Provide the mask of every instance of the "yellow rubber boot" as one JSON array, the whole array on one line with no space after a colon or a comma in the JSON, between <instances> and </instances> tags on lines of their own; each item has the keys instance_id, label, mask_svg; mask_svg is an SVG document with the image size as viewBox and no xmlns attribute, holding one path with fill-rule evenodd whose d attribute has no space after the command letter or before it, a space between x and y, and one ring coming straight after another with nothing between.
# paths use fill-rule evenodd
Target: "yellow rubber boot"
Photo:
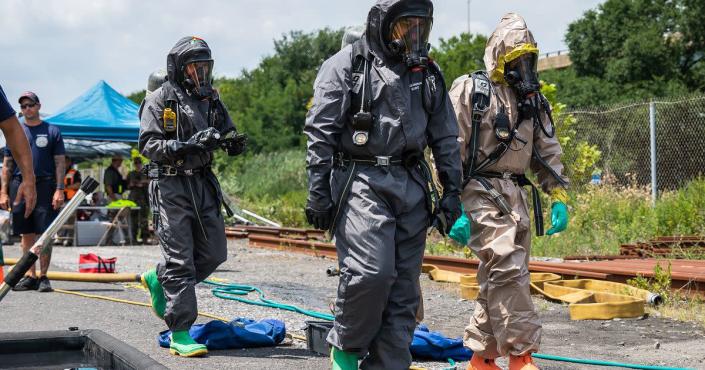
<instances>
[{"instance_id":1,"label":"yellow rubber boot","mask_svg":"<svg viewBox=\"0 0 705 370\"><path fill-rule=\"evenodd\" d=\"M480 356L474 353L469 364L468 365L467 370L502 370L495 363L494 359L487 359Z\"/></svg>"},{"instance_id":2,"label":"yellow rubber boot","mask_svg":"<svg viewBox=\"0 0 705 370\"><path fill-rule=\"evenodd\" d=\"M510 356L509 366L509 370L539 370L539 368L534 364L532 359L531 354L526 354L521 356Z\"/></svg>"},{"instance_id":3,"label":"yellow rubber boot","mask_svg":"<svg viewBox=\"0 0 705 370\"><path fill-rule=\"evenodd\" d=\"M358 370L358 355L343 351L335 347L331 347L331 358L332 370Z\"/></svg>"}]
</instances>

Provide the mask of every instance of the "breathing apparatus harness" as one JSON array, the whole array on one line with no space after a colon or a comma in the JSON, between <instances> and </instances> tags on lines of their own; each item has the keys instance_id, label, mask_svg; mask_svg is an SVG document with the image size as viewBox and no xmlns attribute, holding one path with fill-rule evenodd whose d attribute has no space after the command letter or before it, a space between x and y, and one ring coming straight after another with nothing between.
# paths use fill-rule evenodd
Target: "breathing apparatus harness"
<instances>
[{"instance_id":1,"label":"breathing apparatus harness","mask_svg":"<svg viewBox=\"0 0 705 370\"><path fill-rule=\"evenodd\" d=\"M213 176L211 167L212 157L209 161L205 166L198 168L183 168L185 163L184 159L177 159L168 164L152 162L143 167L143 173L147 174L150 180L158 180L171 177L185 177L192 197L192 205L196 211L203 236L208 240L195 199L191 179L196 175ZM181 123L183 118L178 95L175 88L169 80L162 84L163 93L166 98L162 117L165 136L168 140L175 140L184 141L188 138ZM219 109L223 109L219 103L219 95L213 90L209 103L207 118L208 127L215 127ZM158 192L154 191L151 195L150 203L155 230L159 227L161 221ZM235 131L220 134L218 145L221 146L230 141L237 140L239 134ZM235 214L225 202L221 202L228 216L231 217Z\"/></svg>"},{"instance_id":2,"label":"breathing apparatus harness","mask_svg":"<svg viewBox=\"0 0 705 370\"><path fill-rule=\"evenodd\" d=\"M352 50L352 77L353 85L351 105L354 109L360 109L350 117L353 130L353 143L358 146L365 146L369 139L369 133L376 120L372 112L371 71L373 63L375 57L370 51L365 41L361 39L353 43ZM409 69L413 72L419 72L423 74L421 90L422 94L422 104L427 114L432 115L438 114L444 107L446 102L446 84L442 74L436 63L429 59L426 64L413 66ZM439 91L441 96L438 102Z\"/></svg>"},{"instance_id":3,"label":"breathing apparatus harness","mask_svg":"<svg viewBox=\"0 0 705 370\"><path fill-rule=\"evenodd\" d=\"M478 138L482 119L490 106L491 98L495 93L487 72L483 71L472 72L473 88L471 95L472 103L470 157L467 161L464 169L463 188L473 179L479 182L488 192L502 214L516 216L511 206L501 193L497 191L487 179L492 178L498 178L512 181L521 187L530 186L532 193L534 217L537 236L542 236L544 232L543 217L540 195L536 186L523 174L504 173L485 171L485 169L499 161L511 148L515 140L525 145L528 141L518 135L521 124L531 118L535 129L539 127L544 134L550 138L554 137L555 131L549 103L540 92L535 92L518 105L519 111L517 123L512 127L504 106L500 106L495 118L494 127L495 136L499 144L483 161L477 163L479 151ZM564 180L546 163L534 147L532 153L533 158L543 165L559 183L565 184ZM540 117L542 108L546 111L551 128L549 132L545 127Z\"/></svg>"},{"instance_id":4,"label":"breathing apparatus harness","mask_svg":"<svg viewBox=\"0 0 705 370\"><path fill-rule=\"evenodd\" d=\"M353 88L351 92L351 116L350 120L353 131L352 140L355 146L363 147L368 143L370 132L376 120L372 112L372 92L370 72L375 57L370 51L365 41L361 39L352 44L352 74ZM426 184L427 206L430 212L435 215L438 213L440 197L431 175L431 170L422 153L406 153L402 156L353 156L338 150L333 159L334 166L349 172L343 189L337 203L330 231L333 235L338 216L342 207L342 201L348 197L353 177L358 167L363 166L378 166L382 167L397 166L403 166L409 169L418 168ZM427 68L423 68L424 78L422 95L424 95L423 106L428 115L437 114L445 105L445 83L438 67L432 61ZM435 97L440 86L443 98L437 106ZM429 98L428 94L434 95Z\"/></svg>"}]
</instances>

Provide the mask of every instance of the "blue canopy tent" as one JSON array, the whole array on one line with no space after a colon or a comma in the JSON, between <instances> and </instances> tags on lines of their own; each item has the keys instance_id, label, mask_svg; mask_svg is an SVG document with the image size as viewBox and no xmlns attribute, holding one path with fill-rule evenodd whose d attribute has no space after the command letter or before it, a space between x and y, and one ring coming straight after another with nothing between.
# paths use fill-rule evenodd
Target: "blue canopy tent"
<instances>
[{"instance_id":1,"label":"blue canopy tent","mask_svg":"<svg viewBox=\"0 0 705 370\"><path fill-rule=\"evenodd\" d=\"M100 141L123 142L137 142L140 124L138 116L138 105L120 94L104 81L100 80L97 84L53 115L44 120L58 126L64 138Z\"/></svg>"}]
</instances>

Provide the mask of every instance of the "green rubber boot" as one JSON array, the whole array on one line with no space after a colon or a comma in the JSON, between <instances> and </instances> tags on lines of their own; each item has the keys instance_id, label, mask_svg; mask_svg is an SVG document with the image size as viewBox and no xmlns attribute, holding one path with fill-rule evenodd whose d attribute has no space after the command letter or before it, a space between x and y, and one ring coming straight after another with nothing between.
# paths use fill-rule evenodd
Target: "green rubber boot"
<instances>
[{"instance_id":1,"label":"green rubber boot","mask_svg":"<svg viewBox=\"0 0 705 370\"><path fill-rule=\"evenodd\" d=\"M188 331L174 331L171 335L170 352L171 354L184 357L193 357L206 355L208 352L206 346L198 343L193 340Z\"/></svg>"},{"instance_id":2,"label":"green rubber boot","mask_svg":"<svg viewBox=\"0 0 705 370\"><path fill-rule=\"evenodd\" d=\"M153 313L161 319L164 319L165 308L166 306L166 301L162 287L158 280L157 276L156 269L150 269L141 275L141 284L150 292Z\"/></svg>"},{"instance_id":3,"label":"green rubber boot","mask_svg":"<svg viewBox=\"0 0 705 370\"><path fill-rule=\"evenodd\" d=\"M331 347L331 356L332 370L358 370L358 355L343 351L335 347Z\"/></svg>"}]
</instances>

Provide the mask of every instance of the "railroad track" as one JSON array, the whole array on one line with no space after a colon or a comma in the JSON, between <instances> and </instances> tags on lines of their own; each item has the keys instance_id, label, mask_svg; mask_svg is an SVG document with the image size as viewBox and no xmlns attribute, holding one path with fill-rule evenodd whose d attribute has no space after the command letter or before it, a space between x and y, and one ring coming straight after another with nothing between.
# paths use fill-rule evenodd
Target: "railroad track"
<instances>
[{"instance_id":1,"label":"railroad track","mask_svg":"<svg viewBox=\"0 0 705 370\"><path fill-rule=\"evenodd\" d=\"M670 265L673 290L679 289L688 294L698 294L705 295L705 260L691 260L637 259L619 255L617 259L586 262L575 261L553 262L532 261L528 264L530 272L541 272L558 274L565 278L580 278L624 282L639 275L649 278L653 277L655 265L660 265L665 271ZM325 241L325 234L317 230L286 228L257 227L228 228L229 233L237 234L236 237L247 238L249 246L301 253L320 257L337 258L337 253L334 244ZM480 261L473 259L439 256L424 256L423 264L434 265L440 269L469 274L476 273Z\"/></svg>"}]
</instances>

